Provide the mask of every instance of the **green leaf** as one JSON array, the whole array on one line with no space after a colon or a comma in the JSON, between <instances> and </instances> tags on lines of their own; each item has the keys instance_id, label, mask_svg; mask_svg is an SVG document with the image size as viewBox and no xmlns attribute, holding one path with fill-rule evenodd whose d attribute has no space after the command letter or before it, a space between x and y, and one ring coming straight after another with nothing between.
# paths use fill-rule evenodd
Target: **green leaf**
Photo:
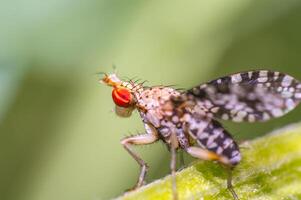
<instances>
[{"instance_id":1,"label":"green leaf","mask_svg":"<svg viewBox=\"0 0 301 200\"><path fill-rule=\"evenodd\" d=\"M237 166L233 173L233 180L234 188L240 199L260 199L264 200L277 199L301 199L301 124L296 125L292 125L267 135L244 144L240 147L243 157L242 163ZM226 199L233 199L230 193L226 188L226 172L220 165L207 161L198 161L192 163L190 166L177 173L177 183L179 199L204 199L206 200L217 199L221 200ZM171 176L166 177L149 184L133 192L129 192L118 198L123 200L146 199L172 199L171 190Z\"/></svg>"}]
</instances>

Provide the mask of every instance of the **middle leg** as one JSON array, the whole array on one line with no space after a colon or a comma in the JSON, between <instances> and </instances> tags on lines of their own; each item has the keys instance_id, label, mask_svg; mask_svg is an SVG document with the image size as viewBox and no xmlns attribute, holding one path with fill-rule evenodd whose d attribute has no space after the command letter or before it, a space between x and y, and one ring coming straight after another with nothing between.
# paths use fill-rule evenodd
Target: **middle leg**
<instances>
[{"instance_id":1,"label":"middle leg","mask_svg":"<svg viewBox=\"0 0 301 200\"><path fill-rule=\"evenodd\" d=\"M176 159L177 161L176 154L176 148L171 147L170 151L171 153L171 157L170 166L171 172L172 184L172 188L173 200L177 200L178 198L177 190L176 179Z\"/></svg>"}]
</instances>

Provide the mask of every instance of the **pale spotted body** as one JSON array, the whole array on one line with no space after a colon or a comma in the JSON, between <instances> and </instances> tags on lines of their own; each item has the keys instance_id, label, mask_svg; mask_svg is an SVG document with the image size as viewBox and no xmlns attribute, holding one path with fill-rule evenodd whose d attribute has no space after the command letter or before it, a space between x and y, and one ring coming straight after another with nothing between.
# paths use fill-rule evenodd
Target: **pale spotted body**
<instances>
[{"instance_id":1,"label":"pale spotted body","mask_svg":"<svg viewBox=\"0 0 301 200\"><path fill-rule=\"evenodd\" d=\"M229 133L225 131L221 125L216 121L205 115L205 112L201 113L190 105L183 105L188 101L177 103L177 99L181 99L182 94L173 88L165 87L152 87L144 90L140 93L136 93L137 103L140 106L145 108L145 110L139 111L144 123L151 124L156 128L161 139L169 145L171 144L171 133L175 133L177 137L178 147L186 150L191 145L190 138L196 140L198 145L228 159L231 165L236 165L241 159L238 146Z\"/></svg>"},{"instance_id":2,"label":"pale spotted body","mask_svg":"<svg viewBox=\"0 0 301 200\"><path fill-rule=\"evenodd\" d=\"M135 97L137 102L137 105L144 108L144 109L140 111L141 116L144 122L151 123L154 127L158 128L160 126L160 122L164 115L168 115L168 113L164 113L162 109L165 102L169 100L171 96L177 96L181 94L173 88L157 86L158 87L154 87L146 88L141 92L139 92L135 93Z\"/></svg>"},{"instance_id":3,"label":"pale spotted body","mask_svg":"<svg viewBox=\"0 0 301 200\"><path fill-rule=\"evenodd\" d=\"M176 126L176 122L180 120L175 116L171 106L168 110L164 109L166 104L171 98L173 96L178 96L181 94L176 90L172 88L168 87L157 86L159 87L152 87L144 89L141 93L136 93L135 96L137 100L137 104L146 109L144 109L139 112L144 123L149 124L155 127L161 139L168 144L172 143L171 142L170 137L172 132L184 132L177 127ZM182 136L178 133L179 138L182 138L179 143L183 143L184 139L186 142L187 138L182 135Z\"/></svg>"}]
</instances>

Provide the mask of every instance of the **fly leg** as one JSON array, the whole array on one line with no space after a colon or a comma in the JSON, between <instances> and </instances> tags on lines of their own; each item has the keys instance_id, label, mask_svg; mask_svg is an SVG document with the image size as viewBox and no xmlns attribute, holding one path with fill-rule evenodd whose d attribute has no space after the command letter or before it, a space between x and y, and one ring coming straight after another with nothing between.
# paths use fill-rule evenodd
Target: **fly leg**
<instances>
[{"instance_id":1,"label":"fly leg","mask_svg":"<svg viewBox=\"0 0 301 200\"><path fill-rule=\"evenodd\" d=\"M211 151L209 151L200 147L197 147L194 146L186 148L186 152L192 156L196 158L198 158L204 160L214 161L218 161L223 164L227 166L231 166L230 160L223 156L221 156Z\"/></svg>"},{"instance_id":2,"label":"fly leg","mask_svg":"<svg viewBox=\"0 0 301 200\"><path fill-rule=\"evenodd\" d=\"M179 164L178 169L179 171L185 168L185 166L184 153L182 149L180 149L179 152L178 151L180 166Z\"/></svg>"},{"instance_id":3,"label":"fly leg","mask_svg":"<svg viewBox=\"0 0 301 200\"><path fill-rule=\"evenodd\" d=\"M159 139L156 130L152 127L146 125L148 124L145 124L145 127L147 131L147 133L145 134L133 136L122 139L121 143L123 146L132 157L136 160L140 167L140 174L136 184L133 188L133 190L134 190L142 186L144 182L148 168L148 166L146 162L140 158L138 154L134 152L131 148L132 145L143 145L150 144L155 142Z\"/></svg>"},{"instance_id":4,"label":"fly leg","mask_svg":"<svg viewBox=\"0 0 301 200\"><path fill-rule=\"evenodd\" d=\"M232 183L232 168L228 168L227 170L228 174L227 181L227 188L231 193L234 199L237 200L239 199L235 191L234 190Z\"/></svg>"},{"instance_id":5,"label":"fly leg","mask_svg":"<svg viewBox=\"0 0 301 200\"><path fill-rule=\"evenodd\" d=\"M172 190L173 200L178 200L177 188L176 181L176 171L177 157L176 150L178 147L178 143L176 135L173 132L171 135L171 142L170 149L171 157L170 166L171 172L172 186Z\"/></svg>"},{"instance_id":6,"label":"fly leg","mask_svg":"<svg viewBox=\"0 0 301 200\"><path fill-rule=\"evenodd\" d=\"M234 200L238 200L239 199L236 193L233 188L232 183L232 170L233 168L230 162L230 160L223 156L218 155L215 153L211 151L206 150L199 147L190 147L186 148L187 153L194 157L204 160L218 161L219 162L225 166L227 167L228 174L227 183L227 188L231 193L233 197Z\"/></svg>"},{"instance_id":7,"label":"fly leg","mask_svg":"<svg viewBox=\"0 0 301 200\"><path fill-rule=\"evenodd\" d=\"M176 149L172 147L171 146L170 152L171 150L171 159L170 166L171 170L172 186L172 190L173 200L177 200L178 198L177 192L176 179Z\"/></svg>"}]
</instances>

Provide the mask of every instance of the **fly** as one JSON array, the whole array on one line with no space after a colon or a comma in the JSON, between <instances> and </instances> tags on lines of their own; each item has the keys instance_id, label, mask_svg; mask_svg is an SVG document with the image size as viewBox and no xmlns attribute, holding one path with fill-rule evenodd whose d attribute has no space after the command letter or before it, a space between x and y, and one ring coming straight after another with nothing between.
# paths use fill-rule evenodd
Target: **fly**
<instances>
[{"instance_id":1,"label":"fly","mask_svg":"<svg viewBox=\"0 0 301 200\"><path fill-rule=\"evenodd\" d=\"M140 167L140 175L133 189L137 189L143 185L148 168L147 163L141 159L139 155L132 150L132 145L145 145L161 140L168 146L171 154L171 159L170 166L172 178L172 192L174 200L178 199L175 176L176 168L176 154L178 149L182 149L193 157L203 160L217 161L228 169L229 173L227 180L227 187L235 200L239 199L232 185L232 179L231 172L241 160L241 156L238 144L237 144L229 133L221 124L218 120L230 120L236 122L261 122L282 116L296 107L301 100L301 83L293 77L283 73L266 70L258 70L232 74L232 75L222 77L181 92L169 86L159 86L147 87L142 84L131 81L123 81L115 74L104 75L102 82L113 88L112 95L113 100L116 106L116 114L123 117L130 117L135 108L140 115L145 128L145 133L124 138L121 143L127 152L136 160ZM196 141L191 144L191 140Z\"/></svg>"}]
</instances>

